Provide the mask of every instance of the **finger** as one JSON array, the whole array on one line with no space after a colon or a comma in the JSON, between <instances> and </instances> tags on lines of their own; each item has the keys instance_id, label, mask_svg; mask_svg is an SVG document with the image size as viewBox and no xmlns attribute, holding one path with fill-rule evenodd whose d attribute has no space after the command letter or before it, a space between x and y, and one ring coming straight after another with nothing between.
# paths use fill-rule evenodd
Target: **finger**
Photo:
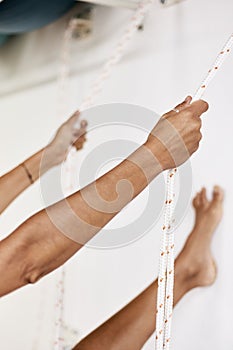
<instances>
[{"instance_id":1,"label":"finger","mask_svg":"<svg viewBox=\"0 0 233 350\"><path fill-rule=\"evenodd\" d=\"M73 134L73 143L80 144L78 143L83 144L85 143L87 139L86 138L86 132L82 133L81 133L80 129L76 131L77 132Z\"/></svg>"},{"instance_id":2,"label":"finger","mask_svg":"<svg viewBox=\"0 0 233 350\"><path fill-rule=\"evenodd\" d=\"M78 149L82 149L84 147L84 143L76 143L78 142L74 143L74 144L77 150Z\"/></svg>"},{"instance_id":3,"label":"finger","mask_svg":"<svg viewBox=\"0 0 233 350\"><path fill-rule=\"evenodd\" d=\"M74 144L74 145L76 149L77 150L81 150L83 147L83 143L82 143L78 141L77 140Z\"/></svg>"},{"instance_id":4,"label":"finger","mask_svg":"<svg viewBox=\"0 0 233 350\"><path fill-rule=\"evenodd\" d=\"M188 106L189 106L192 100L192 97L191 96L187 96L183 102L177 105L174 109L176 112L182 111L184 109Z\"/></svg>"},{"instance_id":5,"label":"finger","mask_svg":"<svg viewBox=\"0 0 233 350\"><path fill-rule=\"evenodd\" d=\"M80 128L75 128L74 131L74 136L79 137L82 135L85 135L87 132L87 126L88 124L86 120L81 120L80 124Z\"/></svg>"},{"instance_id":6,"label":"finger","mask_svg":"<svg viewBox=\"0 0 233 350\"><path fill-rule=\"evenodd\" d=\"M76 150L78 151L82 149L84 147L81 145L75 145Z\"/></svg>"},{"instance_id":7,"label":"finger","mask_svg":"<svg viewBox=\"0 0 233 350\"><path fill-rule=\"evenodd\" d=\"M179 104L173 109L163 115L162 118L167 118L176 113L177 113L177 114L185 109L190 106L191 100L192 102L192 98L191 96L187 96L184 101Z\"/></svg>"},{"instance_id":8,"label":"finger","mask_svg":"<svg viewBox=\"0 0 233 350\"><path fill-rule=\"evenodd\" d=\"M194 198L193 201L194 208L195 207L199 206L200 198L200 196L199 191Z\"/></svg>"},{"instance_id":9,"label":"finger","mask_svg":"<svg viewBox=\"0 0 233 350\"><path fill-rule=\"evenodd\" d=\"M88 122L87 121L83 119L84 120L81 120L80 124L81 128L86 129L88 125Z\"/></svg>"},{"instance_id":10,"label":"finger","mask_svg":"<svg viewBox=\"0 0 233 350\"><path fill-rule=\"evenodd\" d=\"M224 191L220 186L216 185L215 185L213 189L213 198L214 200L218 200L223 201L224 197Z\"/></svg>"},{"instance_id":11,"label":"finger","mask_svg":"<svg viewBox=\"0 0 233 350\"><path fill-rule=\"evenodd\" d=\"M86 136L84 135L82 135L79 139L80 142L83 143L87 140Z\"/></svg>"},{"instance_id":12,"label":"finger","mask_svg":"<svg viewBox=\"0 0 233 350\"><path fill-rule=\"evenodd\" d=\"M185 108L192 112L193 116L198 117L199 117L208 110L209 106L207 102L202 100L199 100L192 103L192 104Z\"/></svg>"},{"instance_id":13,"label":"finger","mask_svg":"<svg viewBox=\"0 0 233 350\"><path fill-rule=\"evenodd\" d=\"M80 116L80 111L76 111L68 120L67 123L72 127L74 127L76 122L77 122Z\"/></svg>"},{"instance_id":14,"label":"finger","mask_svg":"<svg viewBox=\"0 0 233 350\"><path fill-rule=\"evenodd\" d=\"M86 139L86 137L87 136L83 135L79 137L78 137L75 142L78 143L85 143Z\"/></svg>"},{"instance_id":15,"label":"finger","mask_svg":"<svg viewBox=\"0 0 233 350\"><path fill-rule=\"evenodd\" d=\"M86 129L75 129L73 135L78 138L79 138L86 135L87 133Z\"/></svg>"},{"instance_id":16,"label":"finger","mask_svg":"<svg viewBox=\"0 0 233 350\"><path fill-rule=\"evenodd\" d=\"M204 204L207 200L206 188L204 188L206 187L202 188L201 195L201 202Z\"/></svg>"}]
</instances>

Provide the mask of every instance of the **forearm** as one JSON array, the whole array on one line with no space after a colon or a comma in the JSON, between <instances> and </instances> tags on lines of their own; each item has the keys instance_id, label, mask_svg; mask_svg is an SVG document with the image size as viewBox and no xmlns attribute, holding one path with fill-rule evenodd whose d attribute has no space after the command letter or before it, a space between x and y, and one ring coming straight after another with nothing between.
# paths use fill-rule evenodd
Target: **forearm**
<instances>
[{"instance_id":1,"label":"forearm","mask_svg":"<svg viewBox=\"0 0 233 350\"><path fill-rule=\"evenodd\" d=\"M31 157L24 161L25 167L21 164L0 178L0 194L1 192L0 201L0 213L4 211L9 204L21 193L34 182L43 174L48 170L54 165L54 161L52 151L48 148L41 150ZM41 168L41 162L43 156L43 165ZM27 172L28 169L29 175Z\"/></svg>"},{"instance_id":2,"label":"forearm","mask_svg":"<svg viewBox=\"0 0 233 350\"><path fill-rule=\"evenodd\" d=\"M28 283L32 283L60 266L74 254L118 213L127 203L138 195L162 170L153 153L154 149L147 145L141 147L125 161L108 173L82 190L72 195L66 200L61 201L45 210L42 211L28 220L11 235L1 242L0 247L1 262L0 271L1 278L0 295L6 294ZM119 191L119 196L117 196L117 188ZM99 191L97 196L96 189Z\"/></svg>"},{"instance_id":3,"label":"forearm","mask_svg":"<svg viewBox=\"0 0 233 350\"><path fill-rule=\"evenodd\" d=\"M116 215L148 185L157 175L161 173L163 168L157 159L156 155L160 150L160 146L150 145L147 144L142 146L120 164L97 180L71 196L66 201L62 201L48 208L47 211L50 217L56 224L63 233L76 242L82 245L86 243L97 233Z\"/></svg>"},{"instance_id":4,"label":"forearm","mask_svg":"<svg viewBox=\"0 0 233 350\"><path fill-rule=\"evenodd\" d=\"M74 254L80 247L79 245L69 239L55 228L51 222L45 211L41 211L26 221L9 236L0 242L0 297L28 284L37 282L42 277L55 269L62 264Z\"/></svg>"},{"instance_id":5,"label":"forearm","mask_svg":"<svg viewBox=\"0 0 233 350\"><path fill-rule=\"evenodd\" d=\"M208 106L204 101L196 101L191 105L186 101L178 107L180 112L171 111L162 117L150 134L148 141L129 157L114 169L80 191L39 213L30 219L7 238L0 243L0 275L2 279L0 287L0 296L10 292L29 282L33 282L60 266L76 252L98 232L127 204L141 192L162 170L183 164L198 148L201 137L200 130L201 126L200 115L207 110ZM68 122L68 127L73 128L73 123L77 122L75 114ZM41 171L46 171L47 163ZM68 139L68 145L70 145L70 139ZM68 148L65 147L65 155ZM58 134L62 132L62 128Z\"/></svg>"}]
</instances>

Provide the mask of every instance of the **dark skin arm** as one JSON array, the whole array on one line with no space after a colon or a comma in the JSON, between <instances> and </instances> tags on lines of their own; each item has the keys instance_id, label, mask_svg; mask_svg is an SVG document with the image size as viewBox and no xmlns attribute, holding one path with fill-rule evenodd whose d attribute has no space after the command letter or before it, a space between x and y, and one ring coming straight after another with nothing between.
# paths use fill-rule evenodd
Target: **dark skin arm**
<instances>
[{"instance_id":1,"label":"dark skin arm","mask_svg":"<svg viewBox=\"0 0 233 350\"><path fill-rule=\"evenodd\" d=\"M131 155L119 165L93 183L64 200L33 216L24 223L14 232L0 243L0 273L1 277L0 296L4 295L29 283L33 283L42 277L63 264L74 254L118 213L122 208L134 198L158 175L164 170L183 163L198 149L201 136L200 132L201 124L200 116L208 109L208 105L203 101L199 101L185 107L180 113L172 111L163 116L150 134L146 142ZM167 133L169 130L169 138Z\"/></svg>"},{"instance_id":2,"label":"dark skin arm","mask_svg":"<svg viewBox=\"0 0 233 350\"><path fill-rule=\"evenodd\" d=\"M70 119L59 128L52 142L47 146L26 160L24 161L24 165L30 174L32 181L30 179L24 167L21 164L0 178L0 213L4 211L11 202L17 197L34 182L51 168L59 164L66 158L66 154L69 147L75 140L79 132L83 134L76 142L77 149L81 149L85 140L85 128L77 129L75 128L79 115L77 111ZM41 163L43 157L43 166Z\"/></svg>"}]
</instances>

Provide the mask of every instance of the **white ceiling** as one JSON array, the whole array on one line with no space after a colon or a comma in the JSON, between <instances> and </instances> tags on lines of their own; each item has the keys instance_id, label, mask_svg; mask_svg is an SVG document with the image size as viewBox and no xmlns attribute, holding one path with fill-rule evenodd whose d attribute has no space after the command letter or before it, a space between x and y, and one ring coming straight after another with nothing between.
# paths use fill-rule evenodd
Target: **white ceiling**
<instances>
[{"instance_id":1,"label":"white ceiling","mask_svg":"<svg viewBox=\"0 0 233 350\"><path fill-rule=\"evenodd\" d=\"M130 8L136 8L137 4L141 1L139 0L81 0L84 2L88 2L90 3L103 5L114 6Z\"/></svg>"},{"instance_id":2,"label":"white ceiling","mask_svg":"<svg viewBox=\"0 0 233 350\"><path fill-rule=\"evenodd\" d=\"M141 0L82 0L82 2L86 2L95 4L112 6L129 8L133 9L137 7L137 6ZM157 0L159 4L160 1L162 5L163 3L163 6L168 6L176 4L185 0L166 0L162 1Z\"/></svg>"}]
</instances>

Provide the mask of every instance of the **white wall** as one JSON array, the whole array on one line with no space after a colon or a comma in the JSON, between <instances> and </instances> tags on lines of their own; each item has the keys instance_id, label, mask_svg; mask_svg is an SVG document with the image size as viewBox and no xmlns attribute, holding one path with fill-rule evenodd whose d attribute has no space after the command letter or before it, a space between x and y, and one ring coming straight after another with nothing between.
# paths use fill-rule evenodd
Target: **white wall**
<instances>
[{"instance_id":1,"label":"white wall","mask_svg":"<svg viewBox=\"0 0 233 350\"><path fill-rule=\"evenodd\" d=\"M156 4L146 21L144 32L139 32L132 42L130 49L107 83L97 103L116 102L125 102L139 104L160 113L168 109L187 95L194 92L219 49L232 30L233 1L229 0L215 1L188 0L181 4L165 9ZM231 330L233 302L231 298L233 291L231 267L233 263L232 251L233 241L231 230L233 222L232 209L233 194L232 185L232 103L233 73L231 56L208 90L205 97L210 104L210 109L204 118L203 132L204 137L200 151L193 158L194 192L205 184L209 190L214 183L220 183L226 190L225 213L224 219L214 239L213 251L218 264L219 276L215 285L211 288L196 290L188 294L177 307L174 319L174 348L182 350L207 349L232 349L233 339ZM81 338L135 296L156 277L159 235L158 227L135 243L119 249L107 250L84 249L67 264L66 303L66 318L79 332ZM59 123L56 117L57 94L55 82L1 97L0 112L1 123L0 136L1 151L0 155L1 175L45 144ZM49 276L37 285L25 288L2 299L0 305L0 323L1 347L8 350L19 349L30 349L37 325L36 320L42 293L46 299L45 324L39 349L49 349L54 311L54 276ZM118 37L130 14L128 10L101 8L96 11L94 36L85 42L74 43L73 70L78 73L71 78L69 113L76 107L87 90L88 84ZM7 52L0 50L0 62L2 70L1 91L14 89L26 77L27 83L36 72L55 72L57 68L55 58L58 54L59 45L52 39L65 24L60 21L51 27L22 37L22 47L28 47L26 51L10 48L12 54L19 58L16 65L11 69ZM1 217L0 228L3 237L10 232L22 221L43 206L39 186L36 184L17 199ZM180 249L193 223L193 213L191 207L177 234L177 253ZM155 348L152 340L145 346L146 350ZM46 29L50 37L45 37ZM39 40L39 48L34 40ZM85 151L79 157L85 157Z\"/></svg>"}]
</instances>

